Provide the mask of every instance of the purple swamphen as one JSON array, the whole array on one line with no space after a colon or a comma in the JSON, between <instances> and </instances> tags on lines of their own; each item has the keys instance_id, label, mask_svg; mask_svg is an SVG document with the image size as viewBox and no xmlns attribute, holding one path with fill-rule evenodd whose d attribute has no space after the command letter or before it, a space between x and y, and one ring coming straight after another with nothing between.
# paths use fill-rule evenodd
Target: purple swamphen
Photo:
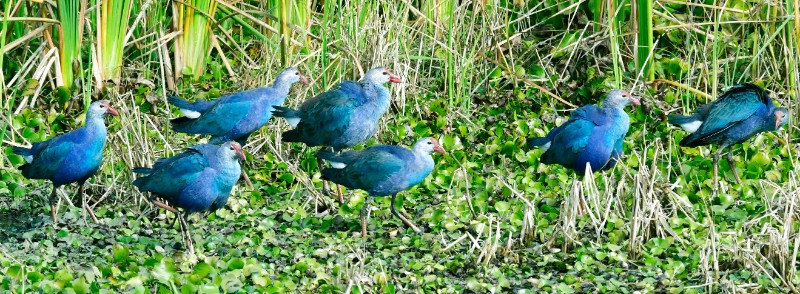
<instances>
[{"instance_id":1,"label":"purple swamphen","mask_svg":"<svg viewBox=\"0 0 800 294\"><path fill-rule=\"evenodd\" d=\"M612 168L621 157L623 150L623 144L630 125L630 120L624 109L628 104L640 105L639 99L622 90L613 90L608 93L601 107L594 105L583 106L573 111L569 120L560 126L550 131L545 137L533 138L528 139L527 143L529 147L538 147L546 151L541 155L540 162L546 164L558 164L574 170L578 176L585 176L587 163L594 172Z\"/></svg>"},{"instance_id":2,"label":"purple swamphen","mask_svg":"<svg viewBox=\"0 0 800 294\"><path fill-rule=\"evenodd\" d=\"M352 189L359 189L367 191L369 196L365 198L360 213L363 237L367 235L366 218L370 197L374 197L392 195L391 206L392 213L402 220L404 224L412 228L415 232L420 233L420 229L403 216L395 207L396 194L420 183L431 173L434 167L433 152L445 154L444 148L434 138L422 138L417 141L412 150L399 146L387 145L372 146L362 150L354 150L338 154L325 150L320 150L317 154L318 158L326 160L331 164L330 168L322 169L322 178Z\"/></svg>"},{"instance_id":3,"label":"purple swamphen","mask_svg":"<svg viewBox=\"0 0 800 294\"><path fill-rule=\"evenodd\" d=\"M388 110L390 103L390 91L383 85L388 82L395 83L402 83L401 79L389 70L383 67L378 67L367 71L364 77L360 82L346 81L341 82L334 88L318 95L306 101L296 110L285 107L275 107L274 116L285 118L292 128L283 133L282 137L284 142L301 142L309 146L317 146L332 147L335 152L364 143L377 132L380 117ZM329 193L325 182L323 186L324 192ZM344 202L340 191L339 191L339 201ZM320 169L323 164L319 163Z\"/></svg>"},{"instance_id":4,"label":"purple swamphen","mask_svg":"<svg viewBox=\"0 0 800 294\"><path fill-rule=\"evenodd\" d=\"M725 149L729 149L727 160L737 182L741 185L741 180L736 170L732 155L732 146L741 143L762 132L779 130L788 120L788 108L776 107L766 91L753 84L735 85L713 102L698 107L694 114L690 116L674 115L667 116L669 123L679 126L691 134L680 141L680 145L686 147L694 147L714 144L720 146L713 156L714 187L718 186L718 161L721 154Z\"/></svg>"},{"instance_id":5,"label":"purple swamphen","mask_svg":"<svg viewBox=\"0 0 800 294\"><path fill-rule=\"evenodd\" d=\"M194 254L194 247L188 225L185 220L192 212L215 211L225 205L234 185L241 175L241 170L239 159L244 160L244 156L239 143L231 141L221 145L203 144L191 147L181 153L168 158L158 159L151 168L134 168L134 172L141 175L132 183L142 192L150 192L167 201L169 205L153 200L154 204L175 213L179 219L182 233L190 253ZM181 208L184 214L180 214L174 207Z\"/></svg>"},{"instance_id":6,"label":"purple swamphen","mask_svg":"<svg viewBox=\"0 0 800 294\"><path fill-rule=\"evenodd\" d=\"M282 71L277 77L271 87L265 87L229 94L212 101L197 101L192 103L177 97L169 97L169 103L181 109L185 116L170 120L174 131L184 133L210 135L211 139L208 143L217 144L232 140L244 145L250 134L263 127L272 116L273 107L280 105L285 101L292 84L299 82L306 85L309 81L293 66Z\"/></svg>"},{"instance_id":7,"label":"purple swamphen","mask_svg":"<svg viewBox=\"0 0 800 294\"><path fill-rule=\"evenodd\" d=\"M104 118L108 114L119 116L118 112L105 101L96 101L91 104L86 114L85 126L41 142L34 143L30 148L18 147L12 147L14 153L23 156L27 163L19 167L24 177L31 179L41 179L50 180L53 184L53 188L49 198L53 223L57 223L56 206L57 196L56 191L61 186L77 182L82 209L88 212L94 221L98 222L97 218L85 200L84 189L84 183L98 171L103 159L103 152L107 136L107 131Z\"/></svg>"}]
</instances>

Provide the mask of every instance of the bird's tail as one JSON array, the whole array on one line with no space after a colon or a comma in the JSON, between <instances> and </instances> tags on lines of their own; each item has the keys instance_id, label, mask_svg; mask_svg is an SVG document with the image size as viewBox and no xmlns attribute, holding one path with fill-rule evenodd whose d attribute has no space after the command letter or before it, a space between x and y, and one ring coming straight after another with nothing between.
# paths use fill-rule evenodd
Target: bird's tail
<instances>
[{"instance_id":1,"label":"bird's tail","mask_svg":"<svg viewBox=\"0 0 800 294\"><path fill-rule=\"evenodd\" d=\"M140 167L136 167L131 170L135 173L140 174L148 174L153 170L150 168Z\"/></svg>"},{"instance_id":2,"label":"bird's tail","mask_svg":"<svg viewBox=\"0 0 800 294\"><path fill-rule=\"evenodd\" d=\"M329 161L336 161L338 156L337 154L331 151L327 150L319 150L316 155L317 158Z\"/></svg>"},{"instance_id":3,"label":"bird's tail","mask_svg":"<svg viewBox=\"0 0 800 294\"><path fill-rule=\"evenodd\" d=\"M272 114L277 117L288 118L294 118L299 117L298 112L297 110L291 108L279 106L273 106L273 109Z\"/></svg>"},{"instance_id":4,"label":"bird's tail","mask_svg":"<svg viewBox=\"0 0 800 294\"><path fill-rule=\"evenodd\" d=\"M283 117L287 122L293 129L296 128L300 121L301 120L299 112L297 110L286 107L277 106L273 106L272 114L277 117Z\"/></svg>"},{"instance_id":5,"label":"bird's tail","mask_svg":"<svg viewBox=\"0 0 800 294\"><path fill-rule=\"evenodd\" d=\"M533 137L535 138L531 138L527 139L527 147L529 148L533 148L545 145L551 141L545 137Z\"/></svg>"},{"instance_id":6,"label":"bird's tail","mask_svg":"<svg viewBox=\"0 0 800 294\"><path fill-rule=\"evenodd\" d=\"M696 120L695 118L691 116L677 115L668 115L667 118L668 122L671 124L679 126L689 123L690 123Z\"/></svg>"},{"instance_id":7,"label":"bird's tail","mask_svg":"<svg viewBox=\"0 0 800 294\"><path fill-rule=\"evenodd\" d=\"M192 103L186 100L179 97L170 95L167 98L168 103L182 109L192 109Z\"/></svg>"},{"instance_id":8,"label":"bird's tail","mask_svg":"<svg viewBox=\"0 0 800 294\"><path fill-rule=\"evenodd\" d=\"M23 156L31 155L31 150L32 149L23 147L17 146L12 146L12 152L15 154Z\"/></svg>"},{"instance_id":9,"label":"bird's tail","mask_svg":"<svg viewBox=\"0 0 800 294\"><path fill-rule=\"evenodd\" d=\"M195 133L192 129L193 124L191 123L196 120L183 116L185 117L180 117L172 119L170 121L172 128L174 131L184 133L188 133L190 134Z\"/></svg>"},{"instance_id":10,"label":"bird's tail","mask_svg":"<svg viewBox=\"0 0 800 294\"><path fill-rule=\"evenodd\" d=\"M145 176L141 176L134 180L132 184L139 189L140 192L147 192L144 187L145 187L147 179L147 177ZM137 172L135 168L134 170L135 174Z\"/></svg>"}]
</instances>

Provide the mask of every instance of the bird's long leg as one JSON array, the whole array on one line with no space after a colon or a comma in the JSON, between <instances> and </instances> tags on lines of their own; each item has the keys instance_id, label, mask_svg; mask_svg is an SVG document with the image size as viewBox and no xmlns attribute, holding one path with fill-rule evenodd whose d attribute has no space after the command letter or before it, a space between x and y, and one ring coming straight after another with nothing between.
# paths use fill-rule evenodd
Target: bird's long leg
<instances>
[{"instance_id":1,"label":"bird's long leg","mask_svg":"<svg viewBox=\"0 0 800 294\"><path fill-rule=\"evenodd\" d=\"M184 214L178 214L179 219L181 223L182 230L185 234L186 242L189 252L190 255L194 255L194 248L192 239L188 225L185 220L185 217L188 217L189 213L185 212Z\"/></svg>"},{"instance_id":2,"label":"bird's long leg","mask_svg":"<svg viewBox=\"0 0 800 294\"><path fill-rule=\"evenodd\" d=\"M95 214L91 208L86 201L85 193L84 192L85 182L80 182L78 185L79 187L77 192L80 198L81 203L82 207L83 210L89 213L90 217L93 219L94 223L99 223L99 222Z\"/></svg>"},{"instance_id":3,"label":"bird's long leg","mask_svg":"<svg viewBox=\"0 0 800 294\"><path fill-rule=\"evenodd\" d=\"M176 214L178 214L178 210L162 202L155 200L150 201L155 205L165 209Z\"/></svg>"},{"instance_id":4,"label":"bird's long leg","mask_svg":"<svg viewBox=\"0 0 800 294\"><path fill-rule=\"evenodd\" d=\"M341 190L341 185L337 184L336 184L338 196L338 200L340 204L344 203L342 189ZM340 150L334 150L334 153L335 151L338 155L340 152Z\"/></svg>"},{"instance_id":5,"label":"bird's long leg","mask_svg":"<svg viewBox=\"0 0 800 294\"><path fill-rule=\"evenodd\" d=\"M720 148L720 151L715 152L713 156L712 162L713 166L713 172L714 190L716 190L719 188L718 175L718 162L722 148Z\"/></svg>"},{"instance_id":6,"label":"bird's long leg","mask_svg":"<svg viewBox=\"0 0 800 294\"><path fill-rule=\"evenodd\" d=\"M57 222L57 212L56 208L57 200L57 194L56 192L58 187L54 185L51 193L49 197L49 202L51 210L51 214L54 226Z\"/></svg>"},{"instance_id":7,"label":"bird's long leg","mask_svg":"<svg viewBox=\"0 0 800 294\"><path fill-rule=\"evenodd\" d=\"M732 147L729 147L729 151L727 155L727 160L732 171L738 184L742 186L742 182L740 176L739 176L735 166L732 153L733 153Z\"/></svg>"},{"instance_id":8,"label":"bird's long leg","mask_svg":"<svg viewBox=\"0 0 800 294\"><path fill-rule=\"evenodd\" d=\"M180 215L177 209L174 208L162 202L155 200L151 200L151 202L155 205L165 209L169 211L174 213L177 217L178 216ZM179 218L175 218L169 227L174 227L175 222Z\"/></svg>"},{"instance_id":9,"label":"bird's long leg","mask_svg":"<svg viewBox=\"0 0 800 294\"><path fill-rule=\"evenodd\" d=\"M327 180L323 180L322 194L330 196L331 194L329 184ZM324 165L324 160L320 158L317 158L318 169L320 172L320 174L322 170Z\"/></svg>"},{"instance_id":10,"label":"bird's long leg","mask_svg":"<svg viewBox=\"0 0 800 294\"><path fill-rule=\"evenodd\" d=\"M254 187L251 181L246 172L244 165L242 163L241 168L241 173L247 185L252 189L254 189Z\"/></svg>"},{"instance_id":11,"label":"bird's long leg","mask_svg":"<svg viewBox=\"0 0 800 294\"><path fill-rule=\"evenodd\" d=\"M367 218L368 214L369 204L371 197L367 196L365 199L360 211L360 217L362 229L362 237L366 237L367 235Z\"/></svg>"},{"instance_id":12,"label":"bird's long leg","mask_svg":"<svg viewBox=\"0 0 800 294\"><path fill-rule=\"evenodd\" d=\"M396 209L395 202L397 194L393 194L392 196L391 203L391 210L393 214L400 218L402 222L406 225L410 227L417 233L421 233L421 230L406 218Z\"/></svg>"}]
</instances>

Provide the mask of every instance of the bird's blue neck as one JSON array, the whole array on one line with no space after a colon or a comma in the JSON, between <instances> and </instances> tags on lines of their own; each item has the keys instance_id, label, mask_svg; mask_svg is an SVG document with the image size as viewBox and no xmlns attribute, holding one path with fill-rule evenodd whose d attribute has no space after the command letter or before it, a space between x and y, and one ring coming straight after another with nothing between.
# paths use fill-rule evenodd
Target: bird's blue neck
<instances>
[{"instance_id":1,"label":"bird's blue neck","mask_svg":"<svg viewBox=\"0 0 800 294\"><path fill-rule=\"evenodd\" d=\"M275 79L277 80L273 83L272 88L276 90L281 96L285 96L289 93L292 83L288 82L283 79Z\"/></svg>"},{"instance_id":2,"label":"bird's blue neck","mask_svg":"<svg viewBox=\"0 0 800 294\"><path fill-rule=\"evenodd\" d=\"M602 107L608 109L614 108L622 110L624 110L624 109L626 105L619 103L613 100L607 99L605 100L604 101Z\"/></svg>"},{"instance_id":3,"label":"bird's blue neck","mask_svg":"<svg viewBox=\"0 0 800 294\"><path fill-rule=\"evenodd\" d=\"M414 185L422 182L432 171L434 167L435 163L432 156L429 152L422 151L415 148L414 151L416 163L413 165L416 167L409 171L412 177L409 182Z\"/></svg>"},{"instance_id":4,"label":"bird's blue neck","mask_svg":"<svg viewBox=\"0 0 800 294\"><path fill-rule=\"evenodd\" d=\"M373 113L379 117L387 111L390 104L390 94L388 89L381 84L375 83L365 82L361 84L365 91L368 101L367 103L372 104L375 108Z\"/></svg>"},{"instance_id":5,"label":"bird's blue neck","mask_svg":"<svg viewBox=\"0 0 800 294\"><path fill-rule=\"evenodd\" d=\"M237 159L230 159L216 158L215 162L211 162L211 166L215 168L219 172L218 176L216 180L225 187L229 185L232 187L239 178L241 174L241 167Z\"/></svg>"},{"instance_id":6,"label":"bird's blue neck","mask_svg":"<svg viewBox=\"0 0 800 294\"><path fill-rule=\"evenodd\" d=\"M92 134L99 135L105 137L106 131L106 127L103 116L87 116L85 126Z\"/></svg>"}]
</instances>

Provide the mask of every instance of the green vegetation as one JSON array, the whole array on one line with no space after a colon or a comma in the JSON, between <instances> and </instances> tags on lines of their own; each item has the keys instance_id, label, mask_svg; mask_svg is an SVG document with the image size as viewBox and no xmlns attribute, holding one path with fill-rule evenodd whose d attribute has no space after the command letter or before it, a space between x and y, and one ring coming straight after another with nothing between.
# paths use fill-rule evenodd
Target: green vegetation
<instances>
[{"instance_id":1,"label":"green vegetation","mask_svg":"<svg viewBox=\"0 0 800 294\"><path fill-rule=\"evenodd\" d=\"M94 4L98 6L95 22L95 29L97 33L96 46L96 52L97 58L93 61L96 67L95 78L99 88L103 88L104 83L108 80L112 80L118 83L122 72L124 52L126 37L129 33L128 28L129 23L134 0L97 0Z\"/></svg>"},{"instance_id":2,"label":"green vegetation","mask_svg":"<svg viewBox=\"0 0 800 294\"><path fill-rule=\"evenodd\" d=\"M800 99L798 62L800 31L797 1L635 1L600 0L490 1L409 0L391 1L303 1L309 8L285 11L265 2L295 3L291 1L215 1L219 8L199 15L187 6L203 1L92 1L85 18L92 23L84 33L76 77L95 77L99 68L104 78L86 82L70 97L58 93L50 48L57 48L42 27L57 28L46 19L55 2L4 0L0 63L2 70L0 186L0 291L25 292L263 292L346 293L467 292L711 292L797 292L800 220L797 120L793 118L783 132L759 136L735 149L734 157L744 185L736 184L727 162L720 163L721 189L713 190L710 148L681 148L677 144L687 133L665 124L666 113L687 113L733 84L753 82L765 87L777 102L795 112ZM398 197L405 211L425 232L418 236L391 215L389 197L372 202L368 238L361 238L358 215L365 193L347 190L344 205L319 192L321 185L313 150L277 140L287 124L276 119L250 138L246 167L255 187L236 186L226 207L212 214L190 217L198 256L185 256L174 214L155 209L132 185L131 167L144 166L204 139L171 132L168 119L180 114L166 105L167 93L200 100L268 84L282 67L282 55L311 79L309 86L295 88L285 104L292 107L346 79L355 79L372 66L385 65L403 78L404 84L391 86L393 102L379 133L370 143L411 145L418 137L436 136L449 154L435 157L436 169L423 183ZM51 186L23 178L16 168L25 160L11 153L10 145L42 140L82 125L83 107L96 96L107 98L121 115L108 121L110 134L102 169L87 185L89 200L102 224L96 225L61 196L60 225L52 227L46 198ZM542 135L563 122L574 105L597 103L607 90L618 86L642 97L643 107L629 111L632 123L625 145L623 162L607 172L578 180L564 168L539 164L540 150L523 149L525 137ZM197 48L191 80L174 78L183 70L174 59L188 48ZM181 8L203 22L201 29L185 30L171 26ZM129 16L105 17L106 8L134 7ZM275 44L271 36L284 36L291 30L293 36ZM106 69L104 59L119 58L117 65ZM650 63L653 79L640 67ZM119 84L100 84L116 75ZM647 32L644 17L653 21Z\"/></svg>"}]
</instances>

